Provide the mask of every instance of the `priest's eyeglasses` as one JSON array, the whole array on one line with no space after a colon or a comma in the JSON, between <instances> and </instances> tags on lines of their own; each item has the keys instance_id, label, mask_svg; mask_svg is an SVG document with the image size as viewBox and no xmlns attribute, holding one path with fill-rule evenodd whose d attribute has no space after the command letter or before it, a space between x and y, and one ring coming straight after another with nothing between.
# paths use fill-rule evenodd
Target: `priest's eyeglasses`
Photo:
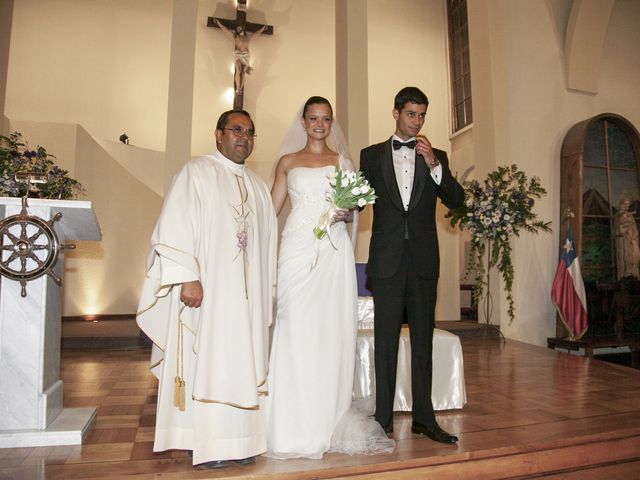
<instances>
[{"instance_id":1,"label":"priest's eyeglasses","mask_svg":"<svg viewBox=\"0 0 640 480\"><path fill-rule=\"evenodd\" d=\"M239 137L255 138L257 135L253 129L244 129L240 126L236 126L232 128L223 128L223 130L228 130L232 132L234 136Z\"/></svg>"}]
</instances>

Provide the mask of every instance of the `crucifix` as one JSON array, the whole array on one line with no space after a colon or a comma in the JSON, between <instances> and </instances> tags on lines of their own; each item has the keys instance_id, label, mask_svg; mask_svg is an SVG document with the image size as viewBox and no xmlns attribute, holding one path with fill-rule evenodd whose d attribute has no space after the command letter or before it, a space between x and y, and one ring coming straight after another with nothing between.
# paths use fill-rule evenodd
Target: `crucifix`
<instances>
[{"instance_id":1,"label":"crucifix","mask_svg":"<svg viewBox=\"0 0 640 480\"><path fill-rule=\"evenodd\" d=\"M234 37L234 51L235 61L234 84L234 96L233 109L243 109L243 100L245 76L251 74L252 70L250 63L249 42L252 37L262 35L273 35L273 26L257 24L246 21L247 5L247 0L237 0L236 13L236 20L225 19L214 17L208 17L207 26L210 27L218 28Z\"/></svg>"}]
</instances>

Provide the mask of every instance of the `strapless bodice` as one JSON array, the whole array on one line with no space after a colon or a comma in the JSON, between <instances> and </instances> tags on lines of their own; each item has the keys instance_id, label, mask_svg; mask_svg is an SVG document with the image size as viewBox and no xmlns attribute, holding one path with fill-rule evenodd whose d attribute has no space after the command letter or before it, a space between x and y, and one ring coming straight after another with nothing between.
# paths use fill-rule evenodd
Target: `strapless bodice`
<instances>
[{"instance_id":1,"label":"strapless bodice","mask_svg":"<svg viewBox=\"0 0 640 480\"><path fill-rule=\"evenodd\" d=\"M296 167L289 171L287 176L288 192L292 207L287 220L283 235L307 225L311 225L311 229L318 221L320 216L329 206L328 193L331 189L329 182L329 175L335 170L334 166L329 165L322 167Z\"/></svg>"}]
</instances>

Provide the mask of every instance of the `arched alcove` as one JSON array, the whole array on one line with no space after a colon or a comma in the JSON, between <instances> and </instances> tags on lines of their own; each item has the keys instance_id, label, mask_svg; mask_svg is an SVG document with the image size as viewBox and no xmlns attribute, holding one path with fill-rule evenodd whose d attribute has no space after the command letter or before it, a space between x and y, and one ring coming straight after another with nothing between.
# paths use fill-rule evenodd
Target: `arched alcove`
<instances>
[{"instance_id":1,"label":"arched alcove","mask_svg":"<svg viewBox=\"0 0 640 480\"><path fill-rule=\"evenodd\" d=\"M564 140L561 153L561 222L559 231L560 245L565 238L568 225L564 215L568 208L576 215L571 220L573 233L582 267L589 312L589 330L592 335L616 334L611 303L617 279L616 270L616 236L614 230L614 219L620 199L624 197L629 198L636 223L640 222L640 136L636 128L623 117L608 112L580 122L570 129Z\"/></svg>"}]
</instances>

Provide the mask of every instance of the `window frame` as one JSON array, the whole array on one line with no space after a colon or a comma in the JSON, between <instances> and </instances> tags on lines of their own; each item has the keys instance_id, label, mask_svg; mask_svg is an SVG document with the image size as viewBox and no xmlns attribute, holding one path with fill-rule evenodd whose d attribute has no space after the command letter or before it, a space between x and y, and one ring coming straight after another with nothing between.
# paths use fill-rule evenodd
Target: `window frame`
<instances>
[{"instance_id":1,"label":"window frame","mask_svg":"<svg viewBox=\"0 0 640 480\"><path fill-rule=\"evenodd\" d=\"M451 127L454 134L468 127L473 124L473 118L469 40L467 5L467 0L447 0L446 3L450 80L451 115L452 121Z\"/></svg>"}]
</instances>

